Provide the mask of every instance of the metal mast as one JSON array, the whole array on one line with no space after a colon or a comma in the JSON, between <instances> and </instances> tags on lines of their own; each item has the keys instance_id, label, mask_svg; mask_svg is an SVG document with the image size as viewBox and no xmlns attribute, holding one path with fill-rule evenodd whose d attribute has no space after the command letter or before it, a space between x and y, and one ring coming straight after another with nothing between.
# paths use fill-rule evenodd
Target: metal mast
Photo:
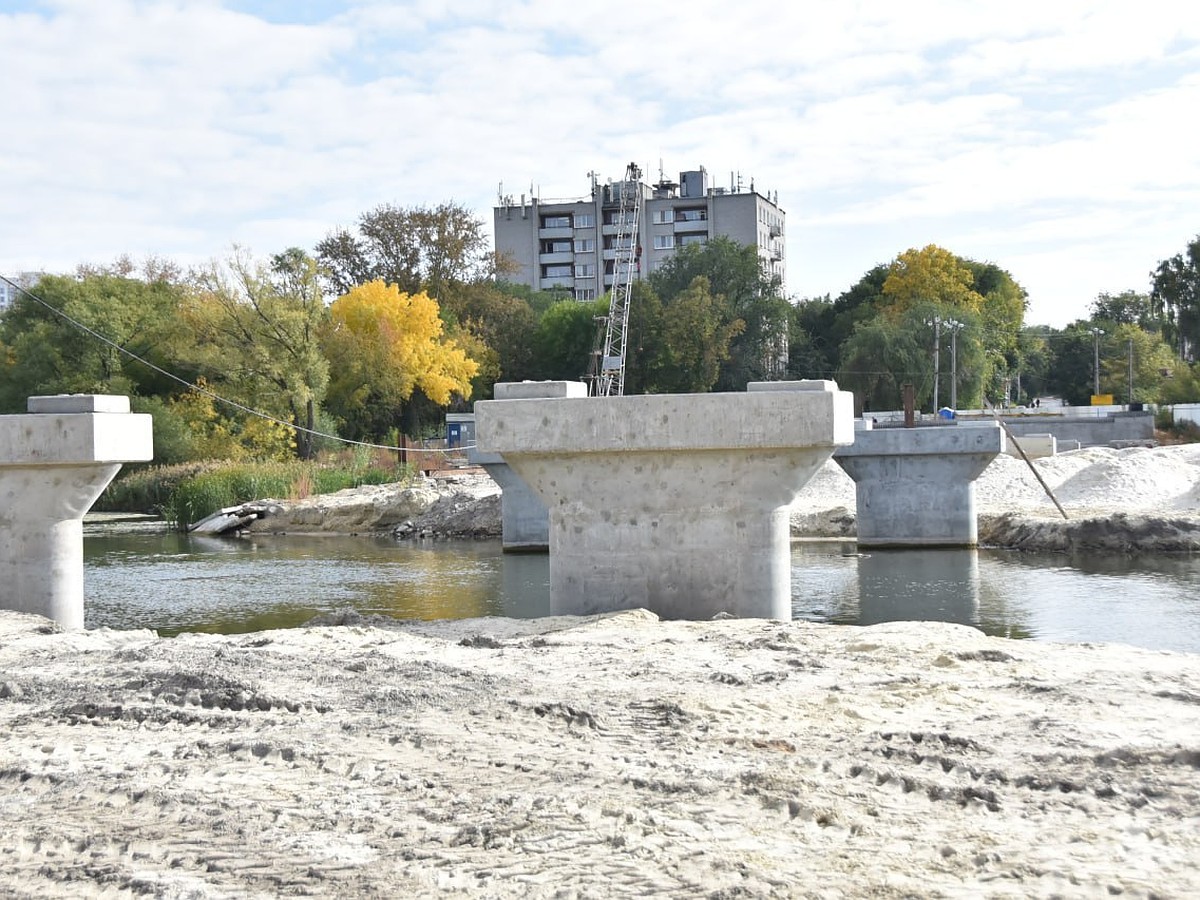
<instances>
[{"instance_id":1,"label":"metal mast","mask_svg":"<svg viewBox=\"0 0 1200 900\"><path fill-rule=\"evenodd\" d=\"M641 170L634 162L627 166L624 180L620 186L620 197L614 248L614 263L609 312L606 318L602 348L598 353L598 371L594 371L591 381L592 396L623 396L625 378L629 306L632 284L640 263L639 220L642 203L640 182Z\"/></svg>"}]
</instances>

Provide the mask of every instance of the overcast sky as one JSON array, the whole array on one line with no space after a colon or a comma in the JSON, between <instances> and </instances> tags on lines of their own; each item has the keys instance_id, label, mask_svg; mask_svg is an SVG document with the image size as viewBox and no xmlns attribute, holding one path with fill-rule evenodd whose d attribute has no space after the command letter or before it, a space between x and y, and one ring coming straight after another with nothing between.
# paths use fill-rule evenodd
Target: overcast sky
<instances>
[{"instance_id":1,"label":"overcast sky","mask_svg":"<svg viewBox=\"0 0 1200 900\"><path fill-rule=\"evenodd\" d=\"M224 255L237 243L262 256L293 246L306 248L380 204L421 205L453 200L477 211L489 226L498 191L561 199L587 194L589 170L617 180L634 160L654 179L705 166L718 186L737 179L777 198L787 215L787 291L795 298L841 294L874 265L931 243L1008 270L1030 295L1029 323L1061 326L1086 314L1097 293L1148 289L1150 271L1200 234L1200 13L1182 0L1009 0L1005 3L956 0L597 2L587 0L430 0L342 3L295 0L0 0L0 122L0 273L71 270L79 263L159 254L188 264Z\"/></svg>"}]
</instances>

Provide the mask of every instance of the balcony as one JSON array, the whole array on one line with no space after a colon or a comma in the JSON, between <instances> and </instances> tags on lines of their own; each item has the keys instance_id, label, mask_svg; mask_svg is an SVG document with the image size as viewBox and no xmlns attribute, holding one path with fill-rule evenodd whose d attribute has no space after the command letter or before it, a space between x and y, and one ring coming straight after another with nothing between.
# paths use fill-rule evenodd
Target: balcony
<instances>
[{"instance_id":1,"label":"balcony","mask_svg":"<svg viewBox=\"0 0 1200 900\"><path fill-rule=\"evenodd\" d=\"M702 232L707 233L709 224L706 219L693 219L689 220L676 220L674 227L675 234L684 233L691 233Z\"/></svg>"},{"instance_id":2,"label":"balcony","mask_svg":"<svg viewBox=\"0 0 1200 900\"><path fill-rule=\"evenodd\" d=\"M574 237L574 232L572 228L568 227L556 227L552 228L539 228L537 236L541 239L562 239L569 240Z\"/></svg>"},{"instance_id":3,"label":"balcony","mask_svg":"<svg viewBox=\"0 0 1200 900\"><path fill-rule=\"evenodd\" d=\"M538 259L539 263L545 264L568 263L573 263L575 259L575 255L573 251L562 251L564 252L544 253L539 254Z\"/></svg>"},{"instance_id":4,"label":"balcony","mask_svg":"<svg viewBox=\"0 0 1200 900\"><path fill-rule=\"evenodd\" d=\"M551 290L563 288L572 289L574 284L574 279L570 276L555 276L557 277L540 278L539 290Z\"/></svg>"}]
</instances>

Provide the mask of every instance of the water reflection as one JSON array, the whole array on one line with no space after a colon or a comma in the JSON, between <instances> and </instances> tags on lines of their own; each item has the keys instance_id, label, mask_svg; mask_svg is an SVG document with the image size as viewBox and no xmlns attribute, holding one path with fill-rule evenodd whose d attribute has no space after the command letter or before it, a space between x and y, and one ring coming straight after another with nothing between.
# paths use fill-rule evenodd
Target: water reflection
<instances>
[{"instance_id":1,"label":"water reflection","mask_svg":"<svg viewBox=\"0 0 1200 900\"><path fill-rule=\"evenodd\" d=\"M900 620L929 620L975 625L979 622L979 576L977 551L940 549L915 552L899 550L864 553L858 557L858 589L859 597L857 623L865 625Z\"/></svg>"},{"instance_id":2,"label":"water reflection","mask_svg":"<svg viewBox=\"0 0 1200 900\"><path fill-rule=\"evenodd\" d=\"M527 618L549 614L549 569L546 555L502 554L498 540L398 544L390 538L271 536L237 539L157 533L126 534L87 532L84 543L87 627L152 628L167 636L184 631L235 633L297 626L320 613L349 608L365 614L425 619L498 615ZM809 542L793 545L793 615L800 619L860 626L896 620L939 620L975 626L994 636L1050 640L1123 642L1151 648L1200 652L1200 560L1185 556L1138 559L1109 556L1081 558L995 551L895 550L859 553L851 542Z\"/></svg>"}]
</instances>

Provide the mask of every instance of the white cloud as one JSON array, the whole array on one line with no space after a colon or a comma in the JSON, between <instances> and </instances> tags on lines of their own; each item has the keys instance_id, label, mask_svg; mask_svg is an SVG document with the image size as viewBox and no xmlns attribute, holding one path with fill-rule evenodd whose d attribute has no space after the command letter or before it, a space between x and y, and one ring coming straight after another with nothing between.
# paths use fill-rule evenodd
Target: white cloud
<instances>
[{"instance_id":1,"label":"white cloud","mask_svg":"<svg viewBox=\"0 0 1200 900\"><path fill-rule=\"evenodd\" d=\"M1055 325L1083 315L1097 292L1145 286L1147 272L1200 231L1200 146L1189 133L1200 98L1200 20L1158 0L1128 5L1022 0L1001 6L938 0L844 4L663 2L623 22L619 8L593 0L568 5L552 0L332 4L325 20L310 7L303 22L284 22L286 5L273 3L270 19L255 14L254 0L59 1L0 16L8 56L0 96L0 116L17 126L0 161L5 216L0 222L0 272L107 260L123 252L203 259L240 242L263 254L314 242L379 203L466 202L488 223L497 188L569 197L587 192L587 171L617 178L631 159L656 177L660 158L668 176L704 164L718 184L736 176L778 196L789 215L789 287L796 295L838 294L874 265L929 242L1002 265L1030 290L1035 312Z\"/></svg>"}]
</instances>

